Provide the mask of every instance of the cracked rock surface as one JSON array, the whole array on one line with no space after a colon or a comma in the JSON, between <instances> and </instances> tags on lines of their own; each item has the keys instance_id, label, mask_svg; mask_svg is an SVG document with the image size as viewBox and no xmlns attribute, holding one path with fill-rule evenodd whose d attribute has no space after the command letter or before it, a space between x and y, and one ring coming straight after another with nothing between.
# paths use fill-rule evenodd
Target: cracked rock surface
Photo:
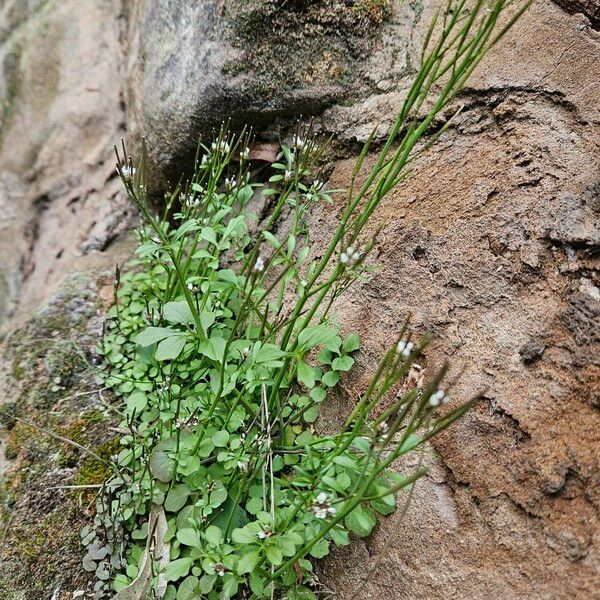
<instances>
[{"instance_id":1,"label":"cracked rock surface","mask_svg":"<svg viewBox=\"0 0 600 600\"><path fill-rule=\"evenodd\" d=\"M355 288L336 308L343 328L360 332L363 344L356 371L344 383L345 397L328 407L331 418L338 416L367 382L391 335L410 312L413 331L434 339L421 364L429 374L447 359L458 378L450 396L463 399L484 389L484 401L438 440L424 458L432 472L414 488L407 515L387 518L371 538L334 553L322 570L322 580L343 599L589 599L600 590L600 128L600 5L597 0L538 1L483 63L456 104L462 108L451 129L414 163L411 177L387 198L373 217L370 233L381 230L372 260L380 266L370 284ZM10 331L57 290L63 274L112 266L132 248L127 233L135 219L115 180L111 146L122 135L146 135L157 144L155 159L163 168L193 160L194 136L228 117L252 120L272 140L280 117L284 134L289 118L308 110L316 113L315 127L336 137L330 188L344 187L350 179L357 146L378 123L383 136L409 85L433 3L403 3L381 22L371 20L364 41L352 28L357 25L335 1L284 3L287 17L253 45L242 37L220 39L211 60L198 58L215 40L199 39L184 43L203 10L229 10L220 26L227 36L269 13L279 2L211 3L98 0L10 0L0 5L0 319ZM59 584L66 599L86 577L62 576L56 565L43 573L45 587L27 591L25 582L7 592L9 600L50 598ZM272 72L248 85L256 65L277 63L281 38L294 23L293 57L275 86ZM321 247L338 204L316 210L309 223L315 249ZM315 37L321 27L324 36L321 68L312 74L301 66L319 46L302 46L302 36ZM26 388L36 370L14 371L14 356L4 353L3 374ZM50 559L33 542L27 547L37 566ZM51 480L54 485L72 482L73 471L64 470ZM250 57L237 71L223 70L223 62ZM20 462L28 449L11 448ZM82 284L82 296L101 288ZM351 79L337 71L341 59ZM69 570L79 563L70 554Z\"/></svg>"}]
</instances>

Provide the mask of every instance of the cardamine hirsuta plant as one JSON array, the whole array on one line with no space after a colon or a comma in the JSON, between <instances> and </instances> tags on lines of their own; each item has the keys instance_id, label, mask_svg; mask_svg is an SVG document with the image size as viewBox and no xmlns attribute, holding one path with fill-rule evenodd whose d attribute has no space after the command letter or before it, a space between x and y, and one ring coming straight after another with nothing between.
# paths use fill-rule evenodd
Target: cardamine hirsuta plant
<instances>
[{"instance_id":1,"label":"cardamine hirsuta plant","mask_svg":"<svg viewBox=\"0 0 600 600\"><path fill-rule=\"evenodd\" d=\"M192 179L170 193L161 216L148 205L146 148L136 168L124 149L117 153L119 175L143 219L136 255L124 273L117 272L116 293L101 346L104 382L124 399L119 411L122 448L98 501L95 521L81 533L88 550L83 566L97 572L97 597L116 590L118 598L214 599L245 598L315 599L319 588L313 562L327 555L331 547L349 544L352 536L369 536L380 516L395 512L398 494L413 484L425 470L400 475L393 468L401 457L415 452L469 409L474 399L450 409L442 383L444 368L427 383L410 388L405 376L423 346L403 326L339 431L321 433L316 425L320 407L353 365L360 342L357 334L342 335L331 314L336 299L356 282L368 280L368 256L376 240L364 237L365 225L385 195L406 178L411 160L435 141L448 125L447 109L475 67L525 9L508 0L477 1L451 0L436 14L425 41L420 68L393 125L372 166L364 173L363 164L369 152L376 152L373 133L358 158L349 190L328 191L320 168L324 145L301 126L282 148L266 185L252 180L249 134L230 134L223 127L210 145L200 145ZM342 207L328 244L313 258L305 217L317 203L334 201ZM259 193L268 200L269 215L258 227L248 202Z\"/></svg>"}]
</instances>

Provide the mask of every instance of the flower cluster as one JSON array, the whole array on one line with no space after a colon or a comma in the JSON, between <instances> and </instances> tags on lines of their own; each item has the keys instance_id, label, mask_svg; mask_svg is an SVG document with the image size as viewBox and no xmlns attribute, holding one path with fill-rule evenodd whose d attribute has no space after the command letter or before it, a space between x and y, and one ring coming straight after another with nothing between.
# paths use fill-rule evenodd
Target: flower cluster
<instances>
[{"instance_id":1,"label":"flower cluster","mask_svg":"<svg viewBox=\"0 0 600 600\"><path fill-rule=\"evenodd\" d=\"M126 164L121 167L120 172L121 176L125 179L131 179L135 176L136 171L135 167ZM118 168L117 171L118 173Z\"/></svg>"},{"instance_id":2,"label":"flower cluster","mask_svg":"<svg viewBox=\"0 0 600 600\"><path fill-rule=\"evenodd\" d=\"M448 403L450 399L444 390L439 389L431 395L428 402L430 407L435 408L441 405Z\"/></svg>"},{"instance_id":3,"label":"flower cluster","mask_svg":"<svg viewBox=\"0 0 600 600\"><path fill-rule=\"evenodd\" d=\"M353 248L353 246L348 246L345 251L340 252L340 262L344 265L349 265L358 261L361 257L361 253Z\"/></svg>"},{"instance_id":4,"label":"flower cluster","mask_svg":"<svg viewBox=\"0 0 600 600\"><path fill-rule=\"evenodd\" d=\"M314 502L312 507L312 511L317 519L324 519L335 514L336 510L331 504L331 500L327 494L322 491L316 498Z\"/></svg>"},{"instance_id":5,"label":"flower cluster","mask_svg":"<svg viewBox=\"0 0 600 600\"><path fill-rule=\"evenodd\" d=\"M405 359L409 357L414 348L414 343L409 341L407 342L402 340L398 342L396 349L398 353L402 355Z\"/></svg>"}]
</instances>

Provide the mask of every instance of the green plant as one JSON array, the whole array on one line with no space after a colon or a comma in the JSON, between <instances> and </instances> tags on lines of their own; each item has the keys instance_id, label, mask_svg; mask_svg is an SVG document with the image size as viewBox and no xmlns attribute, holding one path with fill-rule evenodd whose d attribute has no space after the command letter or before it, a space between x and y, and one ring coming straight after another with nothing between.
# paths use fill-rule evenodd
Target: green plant
<instances>
[{"instance_id":1,"label":"green plant","mask_svg":"<svg viewBox=\"0 0 600 600\"><path fill-rule=\"evenodd\" d=\"M368 537L379 518L396 510L396 495L423 474L423 469L402 477L392 469L398 458L415 451L468 410L474 399L442 414L437 410L448 398L439 387L445 368L424 386L406 390L403 384L409 367L424 345L411 341L405 325L339 432L319 434L314 427L320 405L352 366L360 344L356 333L342 337L330 314L335 300L354 283L368 278L368 257L375 240L363 238L364 227L384 196L406 177L408 163L443 132L448 124L433 127L488 49L499 40L524 8L518 10L496 34L498 17L511 2L496 0L489 4L451 1L429 30L419 73L373 166L363 175L362 166L373 145L374 133L360 154L340 219L319 258L313 258L303 216L318 202L330 202L335 191L326 191L319 168L323 148L309 132L298 131L290 144L283 146L267 186L259 191L270 203L269 216L259 230L247 206L261 186L248 175L249 135L230 135L223 129L210 146L201 146L191 182L172 191L160 218L148 207L146 147L136 170L124 151L117 154L118 170L128 193L144 217L136 255L125 273L116 272L118 290L101 347L105 360L103 381L126 399L122 408L123 448L116 459L116 470L98 504L95 528L87 528L81 536L90 547L84 564L99 575L99 594L115 568L114 589L153 588L156 596L167 598L315 598L312 558L323 558L333 545L349 544L349 534Z\"/></svg>"}]
</instances>

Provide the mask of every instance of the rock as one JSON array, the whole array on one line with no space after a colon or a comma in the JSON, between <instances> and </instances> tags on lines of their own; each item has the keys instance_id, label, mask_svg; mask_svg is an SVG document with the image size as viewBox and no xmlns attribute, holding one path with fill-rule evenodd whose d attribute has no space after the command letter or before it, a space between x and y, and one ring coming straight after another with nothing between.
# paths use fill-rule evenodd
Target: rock
<instances>
[{"instance_id":1,"label":"rock","mask_svg":"<svg viewBox=\"0 0 600 600\"><path fill-rule=\"evenodd\" d=\"M131 225L135 213L125 202L115 173L112 146L123 132L122 85L119 76L121 57L120 31L123 23L119 16L121 3L116 0L47 2L30 0L7 0L0 9L0 231L0 322L12 316L23 319L57 288L64 274L96 264L114 265L115 257L101 254L111 242Z\"/></svg>"},{"instance_id":2,"label":"rock","mask_svg":"<svg viewBox=\"0 0 600 600\"><path fill-rule=\"evenodd\" d=\"M130 35L132 51L129 60L129 111L139 133L147 137L152 158L163 172L173 174L190 167L200 136L209 136L226 120L235 128L246 125L261 129L273 123L274 119L314 114L356 90L358 66L371 49L386 11L387 1L374 3L370 9L360 7L360 3L331 0L306 1L262 0L207 2L160 0L151 2L142 0L132 9Z\"/></svg>"},{"instance_id":3,"label":"rock","mask_svg":"<svg viewBox=\"0 0 600 600\"><path fill-rule=\"evenodd\" d=\"M532 363L540 357L541 357L545 349L545 345L538 339L531 339L524 344L519 350L519 353L523 362L526 364Z\"/></svg>"},{"instance_id":4,"label":"rock","mask_svg":"<svg viewBox=\"0 0 600 600\"><path fill-rule=\"evenodd\" d=\"M600 133L600 116L591 96L600 94L599 82L591 83L587 73L600 70L600 38L581 15L568 16L553 3L537 3L481 67L460 99L463 109L454 129L413 164L411 177L380 206L369 231L381 230L377 247L379 270L372 282L338 303L337 310L349 330L357 330L367 342L362 364L366 374L349 383L350 395L362 390L390 336L410 312L415 333L429 333L436 341L425 359L429 372L450 358L453 372L463 373L451 396L466 399L477 389L488 388L488 399L434 443L447 470L445 479L458 524L454 532L443 513L434 510L439 477L420 482L404 521L386 520L373 540L336 552L324 572L325 580L341 598L434 598L587 598L593 596L600 563L597 541L600 532L597 449L600 444L600 374L598 324L598 221L594 198L600 165L594 141ZM369 98L360 107L379 104L373 111L332 107L323 116L324 127L334 126L344 140L365 135L379 117L386 124L401 102L401 91ZM326 225L341 208L335 206L312 215L313 244L321 248L326 237ZM354 162L351 158L336 165L329 186L340 189L347 185ZM377 568L359 593L356 586L372 568ZM333 414L345 409L337 405L330 408ZM352 126L343 130L347 116Z\"/></svg>"}]
</instances>

